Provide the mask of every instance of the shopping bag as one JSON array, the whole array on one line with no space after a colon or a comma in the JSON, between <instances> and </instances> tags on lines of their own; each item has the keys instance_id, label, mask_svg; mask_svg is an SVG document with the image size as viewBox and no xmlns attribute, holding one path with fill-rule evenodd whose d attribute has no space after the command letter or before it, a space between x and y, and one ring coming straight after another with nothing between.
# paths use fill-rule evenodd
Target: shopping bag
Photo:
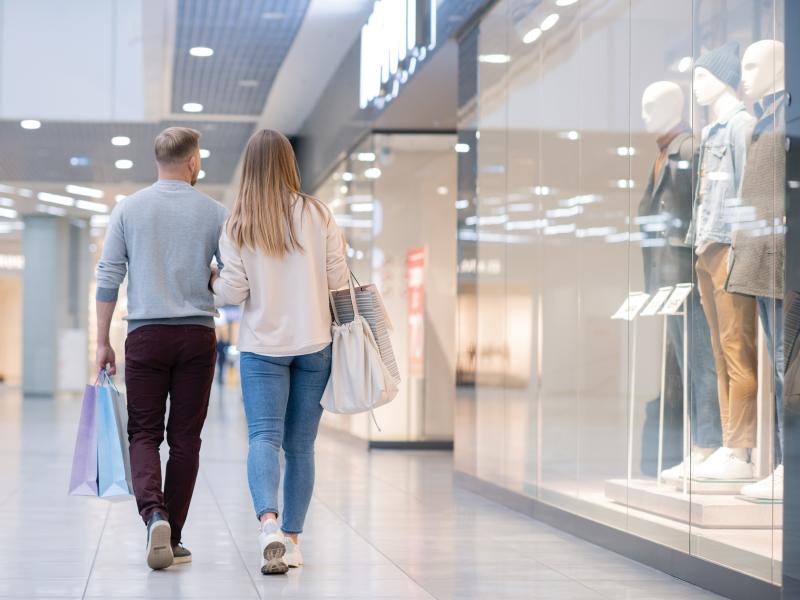
<instances>
[{"instance_id":1,"label":"shopping bag","mask_svg":"<svg viewBox=\"0 0 800 600\"><path fill-rule=\"evenodd\" d=\"M355 317L354 306L368 324L378 348L382 360L395 381L399 384L400 378L399 370L391 343L390 334L392 326L379 291L374 284L362 286L355 280L356 286L352 286L355 278L351 273L351 279L347 288L330 293L331 306L335 321L340 325L352 322ZM355 295L355 301L351 300L351 288Z\"/></svg>"},{"instance_id":2,"label":"shopping bag","mask_svg":"<svg viewBox=\"0 0 800 600\"><path fill-rule=\"evenodd\" d=\"M69 495L79 495L98 496L98 491L96 416L96 389L94 385L87 385L83 398L70 480Z\"/></svg>"},{"instance_id":3,"label":"shopping bag","mask_svg":"<svg viewBox=\"0 0 800 600\"><path fill-rule=\"evenodd\" d=\"M350 308L354 318L349 322L342 323L337 320L332 326L332 336L333 340L331 374L321 400L321 405L330 412L342 414L351 414L369 411L374 420L374 409L388 403L397 395L399 382L390 371L383 359L368 322L360 313L360 308L357 302L356 290L349 281ZM341 313L334 306L334 295L331 293L331 303L335 316Z\"/></svg>"},{"instance_id":4,"label":"shopping bag","mask_svg":"<svg viewBox=\"0 0 800 600\"><path fill-rule=\"evenodd\" d=\"M98 491L100 496L105 497L124 495L130 495L132 488L130 476L129 457L126 466L127 442L123 441L123 432L120 424L121 418L118 414L118 400L114 397L120 395L106 375L100 385L96 387L97 411L97 451L98 473Z\"/></svg>"}]
</instances>

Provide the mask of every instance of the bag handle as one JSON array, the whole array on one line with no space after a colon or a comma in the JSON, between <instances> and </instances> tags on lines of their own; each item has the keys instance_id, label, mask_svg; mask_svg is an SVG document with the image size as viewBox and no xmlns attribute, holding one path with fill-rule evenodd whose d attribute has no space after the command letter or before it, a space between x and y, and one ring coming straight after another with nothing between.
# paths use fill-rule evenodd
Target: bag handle
<instances>
[{"instance_id":1,"label":"bag handle","mask_svg":"<svg viewBox=\"0 0 800 600\"><path fill-rule=\"evenodd\" d=\"M103 385L110 385L118 394L119 392L106 368L104 368L99 371L96 379L94 385L97 386L98 384Z\"/></svg>"},{"instance_id":2,"label":"bag handle","mask_svg":"<svg viewBox=\"0 0 800 600\"><path fill-rule=\"evenodd\" d=\"M348 286L354 317L360 315L357 304L356 299L355 289L353 285L353 281L354 279L358 285L358 281L355 277L351 270L348 280ZM329 291L329 304L335 321L337 325L341 325L341 321L334 300L333 291Z\"/></svg>"}]
</instances>

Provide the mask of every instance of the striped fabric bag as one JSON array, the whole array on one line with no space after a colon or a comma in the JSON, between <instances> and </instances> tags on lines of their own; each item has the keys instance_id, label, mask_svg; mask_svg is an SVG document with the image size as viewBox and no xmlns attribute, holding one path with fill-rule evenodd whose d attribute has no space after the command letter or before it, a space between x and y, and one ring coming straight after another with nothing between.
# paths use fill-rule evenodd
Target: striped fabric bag
<instances>
[{"instance_id":1,"label":"striped fabric bag","mask_svg":"<svg viewBox=\"0 0 800 600\"><path fill-rule=\"evenodd\" d=\"M399 370L391 343L390 336L392 326L381 297L380 293L374 284L361 286L351 272L351 277L355 283L354 289L359 313L368 323L378 347L382 361L389 372L398 384L400 380ZM345 289L331 292L331 306L334 318L339 324L351 323L354 319L349 287Z\"/></svg>"}]
</instances>

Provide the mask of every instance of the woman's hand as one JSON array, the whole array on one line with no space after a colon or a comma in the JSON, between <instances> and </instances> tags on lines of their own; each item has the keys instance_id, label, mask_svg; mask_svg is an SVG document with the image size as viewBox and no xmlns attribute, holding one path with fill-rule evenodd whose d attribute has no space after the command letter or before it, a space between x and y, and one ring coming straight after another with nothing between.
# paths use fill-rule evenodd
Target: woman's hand
<instances>
[{"instance_id":1,"label":"woman's hand","mask_svg":"<svg viewBox=\"0 0 800 600\"><path fill-rule=\"evenodd\" d=\"M214 283L219 277L219 272L218 267L212 265L211 269L211 273L209 281L209 288L212 292L213 294L213 287Z\"/></svg>"}]
</instances>

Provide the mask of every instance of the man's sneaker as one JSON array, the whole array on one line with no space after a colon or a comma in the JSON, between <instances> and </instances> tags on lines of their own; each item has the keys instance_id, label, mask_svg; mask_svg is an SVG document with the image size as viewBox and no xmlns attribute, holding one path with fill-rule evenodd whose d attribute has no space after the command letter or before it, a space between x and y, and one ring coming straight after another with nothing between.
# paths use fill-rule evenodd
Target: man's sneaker
<instances>
[{"instance_id":1,"label":"man's sneaker","mask_svg":"<svg viewBox=\"0 0 800 600\"><path fill-rule=\"evenodd\" d=\"M290 537L286 536L284 542L285 542L286 552L284 557L288 567L293 568L299 567L303 565L303 558L300 550L299 543L294 543Z\"/></svg>"},{"instance_id":2,"label":"man's sneaker","mask_svg":"<svg viewBox=\"0 0 800 600\"><path fill-rule=\"evenodd\" d=\"M165 520L160 512L154 510L149 519L147 525L147 543L146 550L147 564L151 569L156 570L164 569L172 565L173 561L173 553L171 543L171 528L169 522Z\"/></svg>"},{"instance_id":3,"label":"man's sneaker","mask_svg":"<svg viewBox=\"0 0 800 600\"><path fill-rule=\"evenodd\" d=\"M174 565L187 564L192 562L192 553L185 547L180 543L172 547L172 550L174 558L173 563Z\"/></svg>"},{"instance_id":4,"label":"man's sneaker","mask_svg":"<svg viewBox=\"0 0 800 600\"><path fill-rule=\"evenodd\" d=\"M693 470L692 474L692 478L721 480L729 480L752 479L754 475L754 465L742 457L744 452L740 450L723 447L715 452L704 462Z\"/></svg>"},{"instance_id":5,"label":"man's sneaker","mask_svg":"<svg viewBox=\"0 0 800 600\"><path fill-rule=\"evenodd\" d=\"M684 476L691 477L693 471L713 454L715 450L711 448L693 448L690 457L690 461L691 467L684 461L670 468L663 470L661 474L663 480L670 481L682 480Z\"/></svg>"},{"instance_id":6,"label":"man's sneaker","mask_svg":"<svg viewBox=\"0 0 800 600\"><path fill-rule=\"evenodd\" d=\"M261 551L261 571L263 575L280 574L285 574L288 570L288 566L284 558L286 551L285 541L281 531L277 523L274 519L270 519L261 524L259 536L259 544Z\"/></svg>"},{"instance_id":7,"label":"man's sneaker","mask_svg":"<svg viewBox=\"0 0 800 600\"><path fill-rule=\"evenodd\" d=\"M759 482L747 485L742 488L741 493L745 497L761 500L766 500L783 501L783 487L784 475L783 464L775 469L774 473Z\"/></svg>"}]
</instances>

